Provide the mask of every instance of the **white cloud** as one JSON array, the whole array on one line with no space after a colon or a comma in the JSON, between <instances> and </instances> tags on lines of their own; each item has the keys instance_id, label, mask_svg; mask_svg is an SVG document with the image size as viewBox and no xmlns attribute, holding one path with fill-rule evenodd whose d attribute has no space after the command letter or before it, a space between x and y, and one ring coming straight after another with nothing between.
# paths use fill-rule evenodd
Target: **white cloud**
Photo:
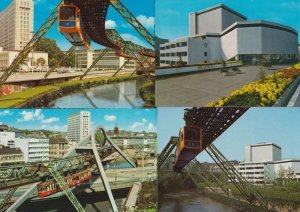
<instances>
[{"instance_id":1,"label":"white cloud","mask_svg":"<svg viewBox=\"0 0 300 212\"><path fill-rule=\"evenodd\" d=\"M2 110L4 111L0 112L0 116L6 116L14 114L9 110Z\"/></svg>"},{"instance_id":2,"label":"white cloud","mask_svg":"<svg viewBox=\"0 0 300 212\"><path fill-rule=\"evenodd\" d=\"M104 119L109 122L113 122L118 118L116 116L112 115L106 115L105 114Z\"/></svg>"},{"instance_id":3,"label":"white cloud","mask_svg":"<svg viewBox=\"0 0 300 212\"><path fill-rule=\"evenodd\" d=\"M105 20L105 28L108 29L115 29L117 26L115 21L111 20L107 20L106 22Z\"/></svg>"},{"instance_id":4,"label":"white cloud","mask_svg":"<svg viewBox=\"0 0 300 212\"><path fill-rule=\"evenodd\" d=\"M42 114L42 110L40 109L36 109L34 113L34 118L36 118L38 120L42 120L46 117Z\"/></svg>"},{"instance_id":5,"label":"white cloud","mask_svg":"<svg viewBox=\"0 0 300 212\"><path fill-rule=\"evenodd\" d=\"M148 131L153 131L154 129L154 124L150 122L148 126Z\"/></svg>"},{"instance_id":6,"label":"white cloud","mask_svg":"<svg viewBox=\"0 0 300 212\"><path fill-rule=\"evenodd\" d=\"M146 28L152 28L150 29L154 28L154 24L155 20L154 17L147 17L143 15L140 15L136 17L139 22Z\"/></svg>"},{"instance_id":7,"label":"white cloud","mask_svg":"<svg viewBox=\"0 0 300 212\"><path fill-rule=\"evenodd\" d=\"M25 111L23 111L19 113L22 117L22 118L16 120L19 122L25 122L34 120L34 115L33 111L28 111L30 112L23 110Z\"/></svg>"},{"instance_id":8,"label":"white cloud","mask_svg":"<svg viewBox=\"0 0 300 212\"><path fill-rule=\"evenodd\" d=\"M149 121L147 119L143 118L142 117L141 121L137 122L135 122L131 125L129 127L130 130L134 130L140 127L145 126L147 125L145 124Z\"/></svg>"},{"instance_id":9,"label":"white cloud","mask_svg":"<svg viewBox=\"0 0 300 212\"><path fill-rule=\"evenodd\" d=\"M60 120L59 119L58 117L50 117L52 118L45 119L40 122L43 124L51 124Z\"/></svg>"},{"instance_id":10,"label":"white cloud","mask_svg":"<svg viewBox=\"0 0 300 212\"><path fill-rule=\"evenodd\" d=\"M139 127L144 126L144 123L140 122L134 122L133 124L128 127L132 130L134 130Z\"/></svg>"},{"instance_id":11,"label":"white cloud","mask_svg":"<svg viewBox=\"0 0 300 212\"><path fill-rule=\"evenodd\" d=\"M42 110L41 109L37 109L33 111L29 111L23 110L23 111L19 113L22 117L22 118L16 120L19 122L24 122L38 120L42 120L46 117L42 114Z\"/></svg>"}]
</instances>

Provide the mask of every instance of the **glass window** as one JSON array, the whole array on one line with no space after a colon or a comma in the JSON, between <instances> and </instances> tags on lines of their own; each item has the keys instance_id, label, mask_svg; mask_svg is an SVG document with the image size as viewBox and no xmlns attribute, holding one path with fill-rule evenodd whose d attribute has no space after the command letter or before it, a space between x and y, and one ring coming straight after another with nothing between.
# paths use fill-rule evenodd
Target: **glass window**
<instances>
[{"instance_id":1,"label":"glass window","mask_svg":"<svg viewBox=\"0 0 300 212\"><path fill-rule=\"evenodd\" d=\"M63 20L75 20L75 16L76 10L75 12L75 7L64 6L60 8L60 19Z\"/></svg>"}]
</instances>

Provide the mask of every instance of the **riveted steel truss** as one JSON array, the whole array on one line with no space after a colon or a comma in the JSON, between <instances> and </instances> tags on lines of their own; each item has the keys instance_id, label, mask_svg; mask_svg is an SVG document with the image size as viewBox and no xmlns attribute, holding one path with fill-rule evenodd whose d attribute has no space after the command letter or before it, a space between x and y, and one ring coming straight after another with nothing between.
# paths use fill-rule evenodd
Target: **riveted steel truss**
<instances>
[{"instance_id":1,"label":"riveted steel truss","mask_svg":"<svg viewBox=\"0 0 300 212\"><path fill-rule=\"evenodd\" d=\"M206 149L206 151L226 175L228 178L246 199L250 204L254 204L258 203L261 207L263 207L268 210L268 202L264 199L262 195L254 189L253 185L246 181L237 170L231 162L227 160L225 156L212 144L210 144Z\"/></svg>"},{"instance_id":2,"label":"riveted steel truss","mask_svg":"<svg viewBox=\"0 0 300 212\"><path fill-rule=\"evenodd\" d=\"M216 139L241 117L249 108L245 107L233 107L213 108L207 107L197 108L195 107L191 109L186 109L184 116L186 126L200 126L203 130L203 138L204 148L210 144Z\"/></svg>"}]
</instances>

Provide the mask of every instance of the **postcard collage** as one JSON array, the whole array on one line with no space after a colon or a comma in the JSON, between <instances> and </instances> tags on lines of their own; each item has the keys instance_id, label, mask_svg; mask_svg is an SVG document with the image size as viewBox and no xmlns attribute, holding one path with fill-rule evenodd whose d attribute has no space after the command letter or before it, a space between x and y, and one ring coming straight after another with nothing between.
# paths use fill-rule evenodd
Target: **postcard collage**
<instances>
[{"instance_id":1,"label":"postcard collage","mask_svg":"<svg viewBox=\"0 0 300 212\"><path fill-rule=\"evenodd\" d=\"M0 212L100 212L134 211L149 212L234 212L238 211L261 212L267 211L290 212L300 212L300 0L240 0L143 0L0 0Z\"/></svg>"}]
</instances>

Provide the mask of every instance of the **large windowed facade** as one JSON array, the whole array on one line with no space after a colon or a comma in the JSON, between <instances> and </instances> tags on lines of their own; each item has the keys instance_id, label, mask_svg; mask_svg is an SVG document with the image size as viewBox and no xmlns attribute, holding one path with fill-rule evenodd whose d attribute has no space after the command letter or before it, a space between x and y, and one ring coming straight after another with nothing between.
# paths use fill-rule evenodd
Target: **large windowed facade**
<instances>
[{"instance_id":1,"label":"large windowed facade","mask_svg":"<svg viewBox=\"0 0 300 212\"><path fill-rule=\"evenodd\" d=\"M196 64L228 60L241 60L246 64L258 64L264 62L276 64L293 62L297 60L298 50L298 32L292 28L276 23L264 21L248 21L246 17L222 4L202 11L190 13L189 18L189 36L187 37L176 39L167 43L160 45L160 65L174 65L180 62L184 64Z\"/></svg>"}]
</instances>

